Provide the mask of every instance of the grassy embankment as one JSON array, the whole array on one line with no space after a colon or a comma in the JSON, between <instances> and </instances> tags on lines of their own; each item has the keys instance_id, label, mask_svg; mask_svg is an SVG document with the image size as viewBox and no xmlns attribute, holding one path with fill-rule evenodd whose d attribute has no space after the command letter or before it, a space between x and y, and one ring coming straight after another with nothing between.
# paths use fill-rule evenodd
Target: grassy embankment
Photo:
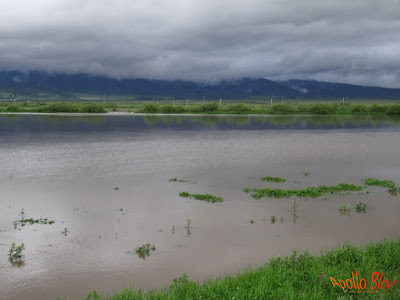
<instances>
[{"instance_id":1,"label":"grassy embankment","mask_svg":"<svg viewBox=\"0 0 400 300\"><path fill-rule=\"evenodd\" d=\"M169 288L147 291L127 289L110 296L103 296L94 291L88 295L87 300L109 299L114 300L143 299L309 299L400 299L400 289L399 285L400 273L400 240L372 243L364 247L358 247L347 244L336 249L327 250L318 255L313 255L306 252L299 255L295 252L290 256L273 258L265 265L259 268L246 270L234 276L227 276L201 283L190 281L185 275L173 281ZM377 294L368 293L356 294L345 288L346 293L339 287L331 285L330 275L340 284L339 279L344 280L352 278L352 273L357 271L359 280L366 278L366 287L364 291L380 292ZM376 288L371 290L372 272L379 272L379 276L384 272L382 280L395 281L389 290Z\"/></svg>"},{"instance_id":2,"label":"grassy embankment","mask_svg":"<svg viewBox=\"0 0 400 300\"><path fill-rule=\"evenodd\" d=\"M75 113L79 112L86 113L100 113L108 111L124 111L140 113L151 113L178 114L190 113L197 114L282 114L291 115L295 114L312 115L400 115L400 104L375 104L331 103L303 103L297 102L269 104L253 104L247 103L225 104L219 105L216 103L191 103L190 105L180 104L176 105L138 102L126 103L66 103L58 102L54 103L42 102L24 102L8 103L4 102L0 104L0 112L42 112L53 113L60 112Z\"/></svg>"}]
</instances>

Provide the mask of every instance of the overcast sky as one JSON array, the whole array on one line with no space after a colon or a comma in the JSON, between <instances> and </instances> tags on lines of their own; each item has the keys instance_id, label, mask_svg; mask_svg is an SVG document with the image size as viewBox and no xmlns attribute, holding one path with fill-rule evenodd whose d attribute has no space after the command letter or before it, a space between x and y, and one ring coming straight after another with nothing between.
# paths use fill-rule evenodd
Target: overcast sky
<instances>
[{"instance_id":1,"label":"overcast sky","mask_svg":"<svg viewBox=\"0 0 400 300\"><path fill-rule=\"evenodd\" d=\"M242 77L261 77L273 79L299 78L391 87L400 87L400 0L212 0L0 0L0 70L40 70L55 72L103 74L115 77L131 77L192 80L205 82Z\"/></svg>"}]
</instances>

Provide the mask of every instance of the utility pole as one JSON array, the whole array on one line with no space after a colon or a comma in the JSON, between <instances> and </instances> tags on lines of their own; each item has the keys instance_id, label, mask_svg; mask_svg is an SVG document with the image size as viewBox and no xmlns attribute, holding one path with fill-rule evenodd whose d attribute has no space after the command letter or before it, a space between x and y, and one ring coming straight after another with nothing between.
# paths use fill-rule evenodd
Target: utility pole
<instances>
[{"instance_id":1,"label":"utility pole","mask_svg":"<svg viewBox=\"0 0 400 300\"><path fill-rule=\"evenodd\" d=\"M270 100L271 102L271 107L273 103L273 101L272 96Z\"/></svg>"},{"instance_id":2,"label":"utility pole","mask_svg":"<svg viewBox=\"0 0 400 300\"><path fill-rule=\"evenodd\" d=\"M219 104L220 108L222 104L222 99L220 97Z\"/></svg>"}]
</instances>

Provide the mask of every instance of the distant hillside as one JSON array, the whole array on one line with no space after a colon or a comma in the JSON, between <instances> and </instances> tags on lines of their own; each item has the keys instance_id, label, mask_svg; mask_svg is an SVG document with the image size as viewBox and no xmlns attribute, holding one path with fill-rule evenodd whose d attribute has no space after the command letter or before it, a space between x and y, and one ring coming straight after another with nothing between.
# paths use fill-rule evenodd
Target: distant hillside
<instances>
[{"instance_id":1,"label":"distant hillside","mask_svg":"<svg viewBox=\"0 0 400 300\"><path fill-rule=\"evenodd\" d=\"M302 92L304 98L340 98L344 97L355 98L382 99L396 99L400 100L400 89L395 89L376 87L371 87L354 85L338 83L324 82L312 80L301 80L293 79L291 80L278 82L281 84L291 88Z\"/></svg>"},{"instance_id":2,"label":"distant hillside","mask_svg":"<svg viewBox=\"0 0 400 300\"><path fill-rule=\"evenodd\" d=\"M27 73L13 72L0 72L0 99L13 99L70 100L80 100L78 94L113 96L129 96L139 100L172 99L215 99L238 99L242 100L278 98L293 99L314 99L318 98L329 99L339 99L343 97L374 99L400 99L400 89L393 89L314 81L315 80L292 80L277 82L261 78L257 79L245 78L237 80L227 80L212 84L202 84L186 81L172 81L141 79L116 79L103 76L96 76L85 74L51 74L35 71Z\"/></svg>"},{"instance_id":3,"label":"distant hillside","mask_svg":"<svg viewBox=\"0 0 400 300\"><path fill-rule=\"evenodd\" d=\"M300 92L296 90L266 79L248 79L248 78L232 81L222 81L214 85L204 85L192 82L184 81L169 81L142 79L117 79L100 76L94 76L86 74L69 75L63 74L49 74L41 72L32 72L25 74L18 72L0 72L0 89L14 91L25 95L30 93L34 94L40 92L63 94L81 93L103 95L124 95L135 96L142 99L150 99L154 97L159 97L179 99L203 99L204 96L207 99L253 99L261 97L282 97L295 98L301 96Z\"/></svg>"}]
</instances>

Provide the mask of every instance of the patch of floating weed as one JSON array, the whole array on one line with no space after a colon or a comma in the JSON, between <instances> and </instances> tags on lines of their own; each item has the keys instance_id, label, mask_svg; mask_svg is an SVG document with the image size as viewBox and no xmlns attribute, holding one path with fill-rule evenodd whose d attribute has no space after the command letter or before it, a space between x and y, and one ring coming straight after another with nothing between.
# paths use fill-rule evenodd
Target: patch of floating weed
<instances>
[{"instance_id":1,"label":"patch of floating weed","mask_svg":"<svg viewBox=\"0 0 400 300\"><path fill-rule=\"evenodd\" d=\"M254 224L255 222L252 218L250 221L251 224Z\"/></svg>"},{"instance_id":2,"label":"patch of floating weed","mask_svg":"<svg viewBox=\"0 0 400 300\"><path fill-rule=\"evenodd\" d=\"M339 209L339 212L343 215L349 215L351 211L350 205L348 204L342 204Z\"/></svg>"},{"instance_id":3,"label":"patch of floating weed","mask_svg":"<svg viewBox=\"0 0 400 300\"><path fill-rule=\"evenodd\" d=\"M308 187L304 189L298 190L291 189L287 190L279 189L264 188L260 189L254 189L244 188L243 191L247 193L254 192L251 196L256 199L259 199L265 197L283 198L287 198L292 196L305 197L311 197L313 198L321 196L325 194L332 193L339 193L345 191L358 191L364 189L360 186L350 184L341 183L335 186L326 186Z\"/></svg>"},{"instance_id":4,"label":"patch of floating weed","mask_svg":"<svg viewBox=\"0 0 400 300\"><path fill-rule=\"evenodd\" d=\"M120 190L120 188L118 186L113 189L115 190Z\"/></svg>"},{"instance_id":5,"label":"patch of floating weed","mask_svg":"<svg viewBox=\"0 0 400 300\"><path fill-rule=\"evenodd\" d=\"M61 232L61 234L65 235L66 237L67 235L70 231L69 232L67 228L65 228L64 231Z\"/></svg>"},{"instance_id":6,"label":"patch of floating weed","mask_svg":"<svg viewBox=\"0 0 400 300\"><path fill-rule=\"evenodd\" d=\"M276 218L277 217L273 216L271 218L271 222L273 225L276 221Z\"/></svg>"},{"instance_id":7,"label":"patch of floating weed","mask_svg":"<svg viewBox=\"0 0 400 300\"><path fill-rule=\"evenodd\" d=\"M183 192L179 193L179 196L186 198L192 198L198 200L200 200L213 203L219 202L223 202L223 198L222 197L218 197L208 194L191 194L187 192Z\"/></svg>"},{"instance_id":8,"label":"patch of floating weed","mask_svg":"<svg viewBox=\"0 0 400 300\"><path fill-rule=\"evenodd\" d=\"M179 179L175 177L176 178L172 178L167 181L171 182L190 182L187 180Z\"/></svg>"},{"instance_id":9,"label":"patch of floating weed","mask_svg":"<svg viewBox=\"0 0 400 300\"><path fill-rule=\"evenodd\" d=\"M310 175L312 173L310 172L303 172L304 176L306 176L306 177Z\"/></svg>"},{"instance_id":10,"label":"patch of floating weed","mask_svg":"<svg viewBox=\"0 0 400 300\"><path fill-rule=\"evenodd\" d=\"M356 205L356 209L357 213L366 213L366 211L367 205L364 203L360 202Z\"/></svg>"},{"instance_id":11,"label":"patch of floating weed","mask_svg":"<svg viewBox=\"0 0 400 300\"><path fill-rule=\"evenodd\" d=\"M19 262L21 261L23 256L22 253L25 248L24 243L21 244L17 246L15 243L12 243L12 244L9 250L9 258L12 263L15 262Z\"/></svg>"},{"instance_id":12,"label":"patch of floating weed","mask_svg":"<svg viewBox=\"0 0 400 300\"><path fill-rule=\"evenodd\" d=\"M374 186L387 187L390 194L395 195L397 195L397 192L400 192L400 188L397 188L394 182L389 180L383 179L385 180L381 180L373 178L366 178L368 179L364 179L364 181L365 185L372 186Z\"/></svg>"},{"instance_id":13,"label":"patch of floating weed","mask_svg":"<svg viewBox=\"0 0 400 300\"><path fill-rule=\"evenodd\" d=\"M267 177L262 177L261 179L262 181L273 182L285 182L286 180L282 178L278 177L277 177L265 176Z\"/></svg>"},{"instance_id":14,"label":"patch of floating weed","mask_svg":"<svg viewBox=\"0 0 400 300\"><path fill-rule=\"evenodd\" d=\"M135 251L138 255L140 258L144 259L149 256L156 250L156 247L154 245L150 245L148 242L147 244L143 244L143 245L136 248Z\"/></svg>"}]
</instances>

